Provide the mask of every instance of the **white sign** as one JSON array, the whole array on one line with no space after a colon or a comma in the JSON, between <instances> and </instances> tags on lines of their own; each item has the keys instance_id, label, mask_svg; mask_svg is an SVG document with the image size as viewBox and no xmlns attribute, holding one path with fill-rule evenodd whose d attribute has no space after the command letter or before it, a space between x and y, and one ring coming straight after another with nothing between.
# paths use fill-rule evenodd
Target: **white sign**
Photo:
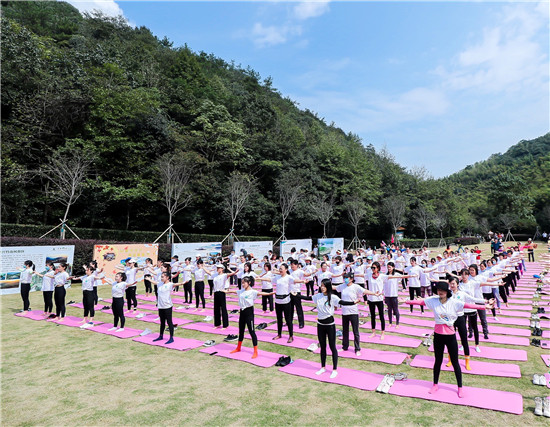
<instances>
[{"instance_id":1,"label":"white sign","mask_svg":"<svg viewBox=\"0 0 550 427\"><path fill-rule=\"evenodd\" d=\"M216 258L221 256L222 250L222 242L202 242L200 243L174 243L172 246L172 256L177 255L180 261L183 261L186 257L191 257L193 261L194 261L197 254L200 254L201 258L205 259L205 260L211 257Z\"/></svg>"},{"instance_id":2,"label":"white sign","mask_svg":"<svg viewBox=\"0 0 550 427\"><path fill-rule=\"evenodd\" d=\"M296 248L295 257L297 257L301 249L305 249L308 251L308 255L312 250L312 239L301 239L297 240L291 240L281 241L280 250L280 254L286 261L291 255L291 250Z\"/></svg>"},{"instance_id":3,"label":"white sign","mask_svg":"<svg viewBox=\"0 0 550 427\"><path fill-rule=\"evenodd\" d=\"M68 245L66 246L34 246L0 247L0 295L5 294L10 294L19 292L19 286L20 272L24 267L24 262L28 260L32 261L35 266L35 271L41 273L45 272L45 266L46 262L52 262L58 264L63 262L72 266L74 259L74 245ZM42 284L42 278L34 274L31 284L31 290L41 290ZM66 271L71 274L70 266Z\"/></svg>"},{"instance_id":4,"label":"white sign","mask_svg":"<svg viewBox=\"0 0 550 427\"><path fill-rule=\"evenodd\" d=\"M268 252L273 250L273 241L250 241L248 242L234 242L234 246L233 246L235 253L237 256L241 255L241 250L244 249L247 254L253 254L254 258L260 259L264 256L268 255Z\"/></svg>"},{"instance_id":5,"label":"white sign","mask_svg":"<svg viewBox=\"0 0 550 427\"><path fill-rule=\"evenodd\" d=\"M319 258L325 255L335 256L337 251L339 250L343 252L344 246L344 238L327 238L323 239L318 239Z\"/></svg>"}]
</instances>

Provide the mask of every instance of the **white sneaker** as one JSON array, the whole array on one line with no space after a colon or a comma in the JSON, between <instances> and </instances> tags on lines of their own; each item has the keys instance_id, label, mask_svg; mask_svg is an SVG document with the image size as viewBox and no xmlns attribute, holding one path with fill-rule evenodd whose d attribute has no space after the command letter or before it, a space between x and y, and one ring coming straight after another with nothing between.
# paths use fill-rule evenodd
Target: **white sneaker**
<instances>
[{"instance_id":1,"label":"white sneaker","mask_svg":"<svg viewBox=\"0 0 550 427\"><path fill-rule=\"evenodd\" d=\"M550 400L548 397L543 399L543 415L546 417L550 418Z\"/></svg>"},{"instance_id":2,"label":"white sneaker","mask_svg":"<svg viewBox=\"0 0 550 427\"><path fill-rule=\"evenodd\" d=\"M337 370L333 370L330 376L331 380L332 379L336 378L338 374Z\"/></svg>"},{"instance_id":3,"label":"white sneaker","mask_svg":"<svg viewBox=\"0 0 550 427\"><path fill-rule=\"evenodd\" d=\"M543 400L541 397L537 397L533 400L535 400L535 407L534 414L538 416L544 415L543 414ZM544 399L547 401L548 401L548 399Z\"/></svg>"},{"instance_id":4,"label":"white sneaker","mask_svg":"<svg viewBox=\"0 0 550 427\"><path fill-rule=\"evenodd\" d=\"M321 375L326 372L326 369L324 368L322 368L316 372L316 375Z\"/></svg>"},{"instance_id":5,"label":"white sneaker","mask_svg":"<svg viewBox=\"0 0 550 427\"><path fill-rule=\"evenodd\" d=\"M540 385L539 381L540 375L538 374L534 374L532 380L533 384L536 385Z\"/></svg>"},{"instance_id":6,"label":"white sneaker","mask_svg":"<svg viewBox=\"0 0 550 427\"><path fill-rule=\"evenodd\" d=\"M117 332L122 332L126 329L122 328L120 328L115 331Z\"/></svg>"},{"instance_id":7,"label":"white sneaker","mask_svg":"<svg viewBox=\"0 0 550 427\"><path fill-rule=\"evenodd\" d=\"M103 298L98 298L98 302L101 301L103 301Z\"/></svg>"},{"instance_id":8,"label":"white sneaker","mask_svg":"<svg viewBox=\"0 0 550 427\"><path fill-rule=\"evenodd\" d=\"M531 328L535 328L535 320L531 320L530 322L530 326Z\"/></svg>"},{"instance_id":9,"label":"white sneaker","mask_svg":"<svg viewBox=\"0 0 550 427\"><path fill-rule=\"evenodd\" d=\"M391 388L395 381L395 377L393 375L389 375L389 377L386 382L385 386L383 387L382 392L383 393L387 394Z\"/></svg>"},{"instance_id":10,"label":"white sneaker","mask_svg":"<svg viewBox=\"0 0 550 427\"><path fill-rule=\"evenodd\" d=\"M480 346L475 346L475 351L478 353L482 352L480 351L482 350L478 347Z\"/></svg>"},{"instance_id":11,"label":"white sneaker","mask_svg":"<svg viewBox=\"0 0 550 427\"><path fill-rule=\"evenodd\" d=\"M377 392L383 392L381 391L385 388L386 382L387 382L389 378L389 374L386 374L376 389Z\"/></svg>"},{"instance_id":12,"label":"white sneaker","mask_svg":"<svg viewBox=\"0 0 550 427\"><path fill-rule=\"evenodd\" d=\"M464 349L465 348L461 345L459 348L459 351L463 351Z\"/></svg>"},{"instance_id":13,"label":"white sneaker","mask_svg":"<svg viewBox=\"0 0 550 427\"><path fill-rule=\"evenodd\" d=\"M361 356L361 352L359 351L358 351L354 354L358 357L360 357Z\"/></svg>"},{"instance_id":14,"label":"white sneaker","mask_svg":"<svg viewBox=\"0 0 550 427\"><path fill-rule=\"evenodd\" d=\"M116 327L113 327L107 330L110 331L114 331L118 329L118 327L114 326Z\"/></svg>"},{"instance_id":15,"label":"white sneaker","mask_svg":"<svg viewBox=\"0 0 550 427\"><path fill-rule=\"evenodd\" d=\"M136 314L136 319L140 319L146 316L146 315L145 313L141 313L137 315Z\"/></svg>"},{"instance_id":16,"label":"white sneaker","mask_svg":"<svg viewBox=\"0 0 550 427\"><path fill-rule=\"evenodd\" d=\"M538 320L536 321L535 322L535 328L539 328L540 330L540 321Z\"/></svg>"},{"instance_id":17,"label":"white sneaker","mask_svg":"<svg viewBox=\"0 0 550 427\"><path fill-rule=\"evenodd\" d=\"M494 319L494 321L497 321L498 323L499 319L499 318L495 316Z\"/></svg>"},{"instance_id":18,"label":"white sneaker","mask_svg":"<svg viewBox=\"0 0 550 427\"><path fill-rule=\"evenodd\" d=\"M546 387L547 383L546 378L544 375L540 375L539 378L539 385L544 386Z\"/></svg>"}]
</instances>

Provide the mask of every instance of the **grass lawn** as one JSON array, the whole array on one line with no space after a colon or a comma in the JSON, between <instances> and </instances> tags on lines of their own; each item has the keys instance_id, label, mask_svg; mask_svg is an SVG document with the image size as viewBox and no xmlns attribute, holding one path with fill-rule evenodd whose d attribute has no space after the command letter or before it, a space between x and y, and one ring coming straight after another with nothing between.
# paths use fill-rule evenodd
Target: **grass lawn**
<instances>
[{"instance_id":1,"label":"grass lawn","mask_svg":"<svg viewBox=\"0 0 550 427\"><path fill-rule=\"evenodd\" d=\"M199 353L198 349L183 352L154 347L105 335L40 321L19 318L13 315L22 306L20 295L1 296L1 355L2 425L20 425L349 425L549 425L549 418L533 416L534 397L550 395L550 389L532 385L531 375L548 371L540 357L543 350L533 347L510 346L528 351L528 362L507 362L520 364L523 378L516 379L469 375L463 375L464 385L521 393L524 397L524 414L519 416L462 406L455 406L358 390L353 388L323 383L278 372L277 367L261 368L245 363ZM377 373L406 372L410 378L432 380L432 370L340 358L340 366ZM291 355L295 359L319 360L319 356L306 351L260 342L259 349ZM176 335L203 340L212 339L221 340L220 336L178 329ZM412 355L430 354L424 345L414 350L376 345L368 345L378 349L404 351ZM127 318L127 327L141 329L150 326L155 332L158 326ZM68 290L66 301L81 301L80 285ZM31 296L31 308L43 309L41 292L33 292ZM455 384L453 372L442 372L440 382ZM83 316L82 310L68 306L67 315ZM100 312L95 319L112 323L112 316ZM110 287L99 287L100 297L110 298ZM144 286L140 284L137 292L144 293ZM177 314L199 320L196 316ZM251 346L251 341L245 340L244 345Z\"/></svg>"}]
</instances>

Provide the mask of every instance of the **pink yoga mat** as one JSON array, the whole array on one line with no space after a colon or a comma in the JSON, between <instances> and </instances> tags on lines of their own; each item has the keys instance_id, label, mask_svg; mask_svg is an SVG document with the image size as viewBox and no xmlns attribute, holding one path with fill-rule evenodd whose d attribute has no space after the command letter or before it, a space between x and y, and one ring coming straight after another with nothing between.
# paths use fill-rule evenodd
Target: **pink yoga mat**
<instances>
[{"instance_id":1,"label":"pink yoga mat","mask_svg":"<svg viewBox=\"0 0 550 427\"><path fill-rule=\"evenodd\" d=\"M428 393L432 386L432 382L412 379L408 379L404 381L396 381L391 388L389 394L405 397L421 398L427 400L458 405L468 406L504 412L519 415L523 413L523 399L520 394L495 390L470 387L463 386L464 397L460 399L457 395L457 386L449 384L439 383L439 390L434 394Z\"/></svg>"},{"instance_id":2,"label":"pink yoga mat","mask_svg":"<svg viewBox=\"0 0 550 427\"><path fill-rule=\"evenodd\" d=\"M514 310L510 308L506 308L506 307L501 305L501 313L497 316L506 316L513 317L530 318L532 313L528 312Z\"/></svg>"},{"instance_id":3,"label":"pink yoga mat","mask_svg":"<svg viewBox=\"0 0 550 427\"><path fill-rule=\"evenodd\" d=\"M390 326L387 322L386 325L386 332L392 333L396 333L406 335L417 337L425 337L431 335L434 329L413 327L414 326L401 325L397 329L394 324ZM370 322L366 322L366 323L359 327L371 330L371 326ZM379 322L377 322L376 330L381 332L381 327Z\"/></svg>"},{"instance_id":4,"label":"pink yoga mat","mask_svg":"<svg viewBox=\"0 0 550 427\"><path fill-rule=\"evenodd\" d=\"M518 326L529 326L530 324L530 319L528 318L517 318L502 316L500 314L496 316L500 319L497 321L492 317L487 317L487 319L488 323L495 324L507 325Z\"/></svg>"},{"instance_id":5,"label":"pink yoga mat","mask_svg":"<svg viewBox=\"0 0 550 427\"><path fill-rule=\"evenodd\" d=\"M541 357L545 364L549 367L550 367L550 354L542 354Z\"/></svg>"},{"instance_id":6,"label":"pink yoga mat","mask_svg":"<svg viewBox=\"0 0 550 427\"><path fill-rule=\"evenodd\" d=\"M485 358L497 360L527 361L527 352L524 350L512 349L497 347L489 347L479 346L481 352L479 353L475 351L474 346L470 346L470 355L472 359L477 358ZM464 354L463 350L459 350L459 354L463 356ZM430 346L429 351L433 353L433 346Z\"/></svg>"},{"instance_id":7,"label":"pink yoga mat","mask_svg":"<svg viewBox=\"0 0 550 427\"><path fill-rule=\"evenodd\" d=\"M460 365L463 373L467 374L493 376L502 377L521 378L520 366L514 364L492 363L472 359L470 363L472 370L466 370L465 365L465 360L460 359ZM420 368L433 369L435 358L431 356L417 355L412 361L410 366ZM453 366L447 367L448 358L445 356L442 366L442 370L447 371L453 371Z\"/></svg>"},{"instance_id":8,"label":"pink yoga mat","mask_svg":"<svg viewBox=\"0 0 550 427\"><path fill-rule=\"evenodd\" d=\"M157 334L153 333L144 336L140 336L133 338L133 341L150 345L167 348L183 351L195 348L202 346L202 342L198 340L178 337L174 337L174 343L166 345L166 340L167 342L170 336L165 335L162 341L153 342L158 336Z\"/></svg>"},{"instance_id":9,"label":"pink yoga mat","mask_svg":"<svg viewBox=\"0 0 550 427\"><path fill-rule=\"evenodd\" d=\"M158 310L157 306L153 304L149 304L140 302L138 302L138 308L142 310L154 310L154 311Z\"/></svg>"},{"instance_id":10,"label":"pink yoga mat","mask_svg":"<svg viewBox=\"0 0 550 427\"><path fill-rule=\"evenodd\" d=\"M40 320L44 320L47 318L42 311L36 310L32 310L34 311L27 311L15 313L15 316L22 317L37 321Z\"/></svg>"},{"instance_id":11,"label":"pink yoga mat","mask_svg":"<svg viewBox=\"0 0 550 427\"><path fill-rule=\"evenodd\" d=\"M126 310L125 309L124 314L125 318L137 318L135 317L141 314L151 315L155 315L149 312L145 312L137 310L135 311L126 312ZM102 313L109 314L113 315L112 309L104 309L106 310L101 310Z\"/></svg>"},{"instance_id":12,"label":"pink yoga mat","mask_svg":"<svg viewBox=\"0 0 550 427\"><path fill-rule=\"evenodd\" d=\"M49 320L50 322L62 325L73 327L79 327L83 324L82 321L83 319L78 317L70 316L66 316L62 322L61 319L57 319ZM104 322L94 321L94 325L99 325L103 323Z\"/></svg>"},{"instance_id":13,"label":"pink yoga mat","mask_svg":"<svg viewBox=\"0 0 550 427\"><path fill-rule=\"evenodd\" d=\"M490 343L510 345L525 346L529 346L530 342L529 338L523 337L518 337L507 335L502 335L492 334L493 327L491 325L489 328L489 339L485 340L481 331L480 332L480 343ZM468 339L470 343L475 341L474 337ZM458 334L456 339L459 339Z\"/></svg>"},{"instance_id":14,"label":"pink yoga mat","mask_svg":"<svg viewBox=\"0 0 550 427\"><path fill-rule=\"evenodd\" d=\"M135 296L137 297L136 298L140 300L152 302L156 302L156 298L155 295L149 296L147 296L139 294Z\"/></svg>"},{"instance_id":15,"label":"pink yoga mat","mask_svg":"<svg viewBox=\"0 0 550 427\"><path fill-rule=\"evenodd\" d=\"M139 335L143 330L134 329L125 327L123 332L111 331L107 330L113 327L113 323L106 323L85 330L88 330L108 335L114 336L120 338L131 338Z\"/></svg>"},{"instance_id":16,"label":"pink yoga mat","mask_svg":"<svg viewBox=\"0 0 550 427\"><path fill-rule=\"evenodd\" d=\"M270 352L258 349L258 358L252 359L253 352L253 348L242 346L240 352L230 354L236 348L236 344L225 343L221 343L214 346L202 349L199 352L209 354L216 352L215 356L223 357L235 360L246 362L263 368L274 366L282 355L277 353Z\"/></svg>"},{"instance_id":17,"label":"pink yoga mat","mask_svg":"<svg viewBox=\"0 0 550 427\"><path fill-rule=\"evenodd\" d=\"M84 309L84 307L83 303L72 303L74 304L69 304L69 306L77 308ZM96 304L94 308L96 311L101 309L104 305L105 304Z\"/></svg>"},{"instance_id":18,"label":"pink yoga mat","mask_svg":"<svg viewBox=\"0 0 550 427\"><path fill-rule=\"evenodd\" d=\"M338 369L338 376L333 379L329 378L333 368L327 366L327 371L321 375L316 375L316 371L320 370L320 363L299 359L286 366L279 369L279 371L289 374L312 379L318 381L348 386L363 390L374 391L385 376L377 374L340 367Z\"/></svg>"},{"instance_id":19,"label":"pink yoga mat","mask_svg":"<svg viewBox=\"0 0 550 427\"><path fill-rule=\"evenodd\" d=\"M546 330L542 332L542 337L545 338L550 338L550 331Z\"/></svg>"},{"instance_id":20,"label":"pink yoga mat","mask_svg":"<svg viewBox=\"0 0 550 427\"><path fill-rule=\"evenodd\" d=\"M407 347L416 348L420 346L422 342L421 340L402 337L387 334L382 341L379 334L375 338L370 338L368 334L364 333L360 333L360 341L373 344L390 345L390 346ZM303 329L294 328L294 332L297 333L313 335L317 336L317 330L316 326L305 325ZM266 330L277 330L277 324L266 327ZM350 333L351 337L353 335Z\"/></svg>"},{"instance_id":21,"label":"pink yoga mat","mask_svg":"<svg viewBox=\"0 0 550 427\"><path fill-rule=\"evenodd\" d=\"M149 315L151 316L146 316L142 318L136 318L136 320L147 322L151 323L160 324L161 322L159 317L155 315ZM183 325L194 322L193 321L193 320L181 318L173 317L172 320L174 325L182 326Z\"/></svg>"},{"instance_id":22,"label":"pink yoga mat","mask_svg":"<svg viewBox=\"0 0 550 427\"><path fill-rule=\"evenodd\" d=\"M356 356L353 346L353 342L351 346L346 352L340 348L338 350L338 356L341 357L374 362L380 362L395 365L400 365L406 358L408 354L399 352L370 349L361 349L361 356ZM327 347L327 356L332 354L329 347ZM320 354L320 349L318 349L313 353Z\"/></svg>"}]
</instances>

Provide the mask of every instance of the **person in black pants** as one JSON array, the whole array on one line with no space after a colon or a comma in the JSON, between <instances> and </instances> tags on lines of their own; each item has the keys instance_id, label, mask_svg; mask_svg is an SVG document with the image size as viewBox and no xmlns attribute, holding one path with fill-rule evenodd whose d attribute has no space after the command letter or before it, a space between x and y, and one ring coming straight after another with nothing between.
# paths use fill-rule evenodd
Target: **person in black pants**
<instances>
[{"instance_id":1,"label":"person in black pants","mask_svg":"<svg viewBox=\"0 0 550 427\"><path fill-rule=\"evenodd\" d=\"M215 327L219 327L223 325L223 330L229 326L228 315L226 305L226 293L229 286L228 279L238 273L234 272L228 273L226 267L221 264L216 265L218 274L214 279L214 291L213 295L214 301L214 323Z\"/></svg>"},{"instance_id":2,"label":"person in black pants","mask_svg":"<svg viewBox=\"0 0 550 427\"><path fill-rule=\"evenodd\" d=\"M20 274L20 291L21 297L23 301L23 311L30 311L30 302L29 297L31 286L32 277L35 273L35 267L33 262L29 260L24 262L24 268Z\"/></svg>"}]
</instances>

